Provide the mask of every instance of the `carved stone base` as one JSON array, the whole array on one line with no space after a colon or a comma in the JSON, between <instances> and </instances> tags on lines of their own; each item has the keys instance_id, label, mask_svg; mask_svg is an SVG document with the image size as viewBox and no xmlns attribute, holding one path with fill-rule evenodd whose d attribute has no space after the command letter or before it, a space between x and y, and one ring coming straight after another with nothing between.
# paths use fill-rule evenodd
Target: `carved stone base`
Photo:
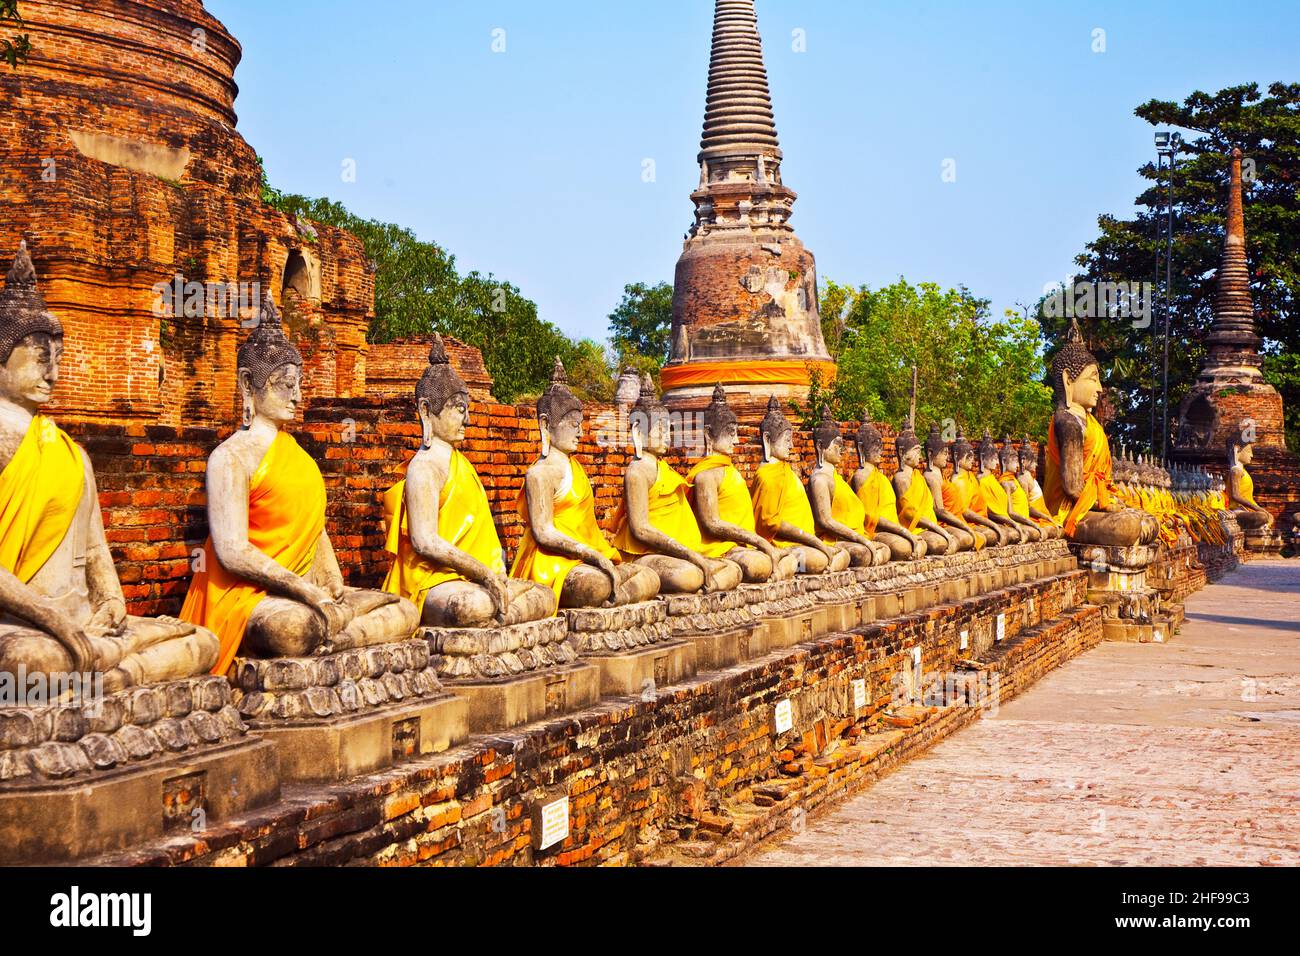
<instances>
[{"instance_id":1,"label":"carved stone base","mask_svg":"<svg viewBox=\"0 0 1300 956\"><path fill-rule=\"evenodd\" d=\"M421 628L416 634L429 644L431 665L438 677L444 680L467 680L482 681L521 676L573 664L579 655L570 641L567 623L564 617L551 617L536 621L500 627L470 628Z\"/></svg>"},{"instance_id":2,"label":"carved stone base","mask_svg":"<svg viewBox=\"0 0 1300 956\"><path fill-rule=\"evenodd\" d=\"M681 638L694 645L697 668L701 671L713 671L720 670L764 654L769 651L765 639L766 629L756 625L747 625L739 628L706 634L694 634Z\"/></svg>"},{"instance_id":3,"label":"carved stone base","mask_svg":"<svg viewBox=\"0 0 1300 956\"><path fill-rule=\"evenodd\" d=\"M612 696L652 694L659 689L694 676L698 669L695 644L691 641L683 639L662 642L627 652L594 656L586 659L600 669L600 694Z\"/></svg>"},{"instance_id":4,"label":"carved stone base","mask_svg":"<svg viewBox=\"0 0 1300 956\"><path fill-rule=\"evenodd\" d=\"M1273 528L1255 528L1244 530L1244 548L1250 557L1276 557L1281 555L1286 544L1286 539Z\"/></svg>"},{"instance_id":5,"label":"carved stone base","mask_svg":"<svg viewBox=\"0 0 1300 956\"><path fill-rule=\"evenodd\" d=\"M1123 548L1071 543L1070 548L1077 556L1080 569L1087 573L1087 601L1101 607L1103 616L1103 632L1107 639L1149 642L1164 642L1172 636L1170 613L1159 591L1148 583L1148 571L1160 555L1160 544L1140 545Z\"/></svg>"},{"instance_id":6,"label":"carved stone base","mask_svg":"<svg viewBox=\"0 0 1300 956\"><path fill-rule=\"evenodd\" d=\"M667 620L667 604L662 600L656 600L607 608L561 609L560 616L566 621L570 640L578 654L583 658L636 650L673 639Z\"/></svg>"},{"instance_id":7,"label":"carved stone base","mask_svg":"<svg viewBox=\"0 0 1300 956\"><path fill-rule=\"evenodd\" d=\"M223 677L197 677L137 688L73 704L0 709L0 864L64 861L126 847L180 829L188 830L275 801L280 795L280 777L276 750L271 744L249 735L234 705L229 684Z\"/></svg>"},{"instance_id":8,"label":"carved stone base","mask_svg":"<svg viewBox=\"0 0 1300 956\"><path fill-rule=\"evenodd\" d=\"M542 668L535 671L491 681L465 680L449 681L444 685L449 691L465 701L468 711L468 725L471 733L486 733L495 732L554 717L591 706L599 700L601 693L601 670L593 664L580 662L562 666Z\"/></svg>"},{"instance_id":9,"label":"carved stone base","mask_svg":"<svg viewBox=\"0 0 1300 956\"><path fill-rule=\"evenodd\" d=\"M667 624L673 637L685 640L694 645L697 667L701 670L718 670L765 653L766 647L759 634L753 609L756 605L762 608L768 604L769 585L740 585L735 589L704 594L666 595L662 598L667 608Z\"/></svg>"},{"instance_id":10,"label":"carved stone base","mask_svg":"<svg viewBox=\"0 0 1300 956\"><path fill-rule=\"evenodd\" d=\"M468 735L466 702L445 692L429 664L429 647L424 641L408 640L308 658L235 659L235 699L240 712L254 729L276 744L280 751L282 780L301 782L329 782L382 769L401 759L440 751L464 741Z\"/></svg>"}]
</instances>

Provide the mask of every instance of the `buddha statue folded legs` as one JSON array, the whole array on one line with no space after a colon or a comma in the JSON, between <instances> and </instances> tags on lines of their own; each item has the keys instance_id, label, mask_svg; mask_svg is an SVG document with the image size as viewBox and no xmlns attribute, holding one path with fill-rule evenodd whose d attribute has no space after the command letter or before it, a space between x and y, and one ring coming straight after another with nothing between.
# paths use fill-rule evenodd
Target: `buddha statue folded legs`
<instances>
[{"instance_id":1,"label":"buddha statue folded legs","mask_svg":"<svg viewBox=\"0 0 1300 956\"><path fill-rule=\"evenodd\" d=\"M838 470L845 453L845 444L838 425L831 417L828 407L823 406L820 420L813 433L817 463L808 480L808 492L816 528L825 543L838 546L849 552L854 567L867 567L886 563L892 556L890 546L869 537L865 526L866 508Z\"/></svg>"},{"instance_id":2,"label":"buddha statue folded legs","mask_svg":"<svg viewBox=\"0 0 1300 956\"><path fill-rule=\"evenodd\" d=\"M51 400L64 348L62 324L46 310L25 244L21 244L0 296L0 672L45 676L102 673L104 690L111 692L135 685L185 678L206 673L218 660L218 639L211 631L170 617L144 618L129 615L106 539L93 469L83 450L39 409Z\"/></svg>"},{"instance_id":3,"label":"buddha statue folded legs","mask_svg":"<svg viewBox=\"0 0 1300 956\"><path fill-rule=\"evenodd\" d=\"M284 335L274 304L266 297L259 325L237 352L237 377L244 404L243 425L211 453L207 471L209 538L204 547L202 565L195 575L181 613L182 619L212 629L221 639L221 654L214 671L223 674L237 655L260 657L305 656L412 638L420 616L412 602L397 595L345 586L326 528L326 494L323 476L313 460L283 428L294 419L301 397L302 358Z\"/></svg>"},{"instance_id":4,"label":"buddha statue folded legs","mask_svg":"<svg viewBox=\"0 0 1300 956\"><path fill-rule=\"evenodd\" d=\"M422 625L430 627L467 628L521 624L553 616L557 607L555 593L544 584L507 577L501 544L483 485L473 466L460 450L470 418L468 387L451 366L440 336L435 335L429 362L415 389L416 405L422 433L421 447L406 469L406 477L384 493L387 550L395 556L382 590L411 600L420 611Z\"/></svg>"},{"instance_id":5,"label":"buddha statue folded legs","mask_svg":"<svg viewBox=\"0 0 1300 956\"><path fill-rule=\"evenodd\" d=\"M676 473L662 457L669 450L670 420L668 409L655 397L654 384L646 376L630 418L634 455L625 470L623 499L615 523L613 543L624 559L652 568L660 579L660 593L693 593L701 590L714 591L732 590L742 581L743 567L725 558L706 556L698 522L688 500L688 481Z\"/></svg>"}]
</instances>

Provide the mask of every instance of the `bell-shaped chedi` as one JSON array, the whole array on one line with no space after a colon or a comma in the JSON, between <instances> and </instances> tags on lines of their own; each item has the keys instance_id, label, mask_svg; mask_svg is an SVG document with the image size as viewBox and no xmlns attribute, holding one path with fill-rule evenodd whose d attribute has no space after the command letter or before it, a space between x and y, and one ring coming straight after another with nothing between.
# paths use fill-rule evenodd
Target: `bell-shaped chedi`
<instances>
[{"instance_id":1,"label":"bell-shaped chedi","mask_svg":"<svg viewBox=\"0 0 1300 956\"><path fill-rule=\"evenodd\" d=\"M835 372L821 334L815 261L789 224L796 193L781 182L782 161L753 0L716 0L707 102L699 162L702 170L698 189L691 195L697 211L675 274L671 357L661 376L666 403L706 403L716 383L725 383L731 396L805 396L811 366L828 377Z\"/></svg>"},{"instance_id":2,"label":"bell-shaped chedi","mask_svg":"<svg viewBox=\"0 0 1300 956\"><path fill-rule=\"evenodd\" d=\"M1243 208L1242 151L1235 148L1231 154L1225 237L1216 282L1211 331L1206 339L1207 357L1198 379L1180 406L1175 444L1182 449L1219 449L1243 419L1254 423L1256 440L1260 446L1284 448L1283 409L1280 394L1261 377L1261 340L1256 332L1247 258Z\"/></svg>"},{"instance_id":3,"label":"bell-shaped chedi","mask_svg":"<svg viewBox=\"0 0 1300 956\"><path fill-rule=\"evenodd\" d=\"M30 38L31 56L15 68L0 66L0 100L4 131L0 145L0 248L11 250L27 238L51 310L65 325L67 355L57 398L59 419L206 425L234 424L240 411L234 374L236 347L257 319L261 299L273 295L284 307L286 329L303 351L306 397L364 395L365 337L373 307L373 279L360 241L341 230L296 220L262 203L262 174L256 151L235 129L236 70L241 46L198 0L115 0L111 3L69 3L53 0L20 0L21 32ZM291 109L294 97L316 95L307 89L280 91Z\"/></svg>"}]
</instances>

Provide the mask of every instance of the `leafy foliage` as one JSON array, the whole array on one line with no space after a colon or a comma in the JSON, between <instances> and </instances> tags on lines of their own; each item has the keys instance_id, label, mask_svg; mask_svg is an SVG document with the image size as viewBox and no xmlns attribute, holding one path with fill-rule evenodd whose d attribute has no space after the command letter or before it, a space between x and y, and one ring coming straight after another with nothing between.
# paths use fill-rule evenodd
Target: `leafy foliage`
<instances>
[{"instance_id":1,"label":"leafy foliage","mask_svg":"<svg viewBox=\"0 0 1300 956\"><path fill-rule=\"evenodd\" d=\"M665 281L651 286L640 282L626 285L620 303L609 316L609 327L612 341L621 363L637 366L639 370L650 365L656 370L667 362L669 356L672 313L673 286Z\"/></svg>"},{"instance_id":2,"label":"leafy foliage","mask_svg":"<svg viewBox=\"0 0 1300 956\"><path fill-rule=\"evenodd\" d=\"M1027 433L1040 437L1045 435L1051 407L1051 392L1044 384L1040 331L1036 322L1009 312L1000 321L989 318L989 300L975 298L966 288L942 290L936 283L910 284L903 279L876 291L864 285L855 290L828 280L819 302L830 351L838 364L838 377L828 388L817 378L810 393L808 417L815 415L825 401L839 420L859 420L865 415L874 420L900 425L910 410L911 366L917 366L917 430L950 420L971 436L989 429L994 435Z\"/></svg>"},{"instance_id":3,"label":"leafy foliage","mask_svg":"<svg viewBox=\"0 0 1300 956\"><path fill-rule=\"evenodd\" d=\"M30 56L32 49L29 37L25 34L19 34L9 38L0 38L0 59L14 69L22 62L26 62ZM0 22L10 20L21 27L23 21L17 9L17 0L0 0Z\"/></svg>"},{"instance_id":4,"label":"leafy foliage","mask_svg":"<svg viewBox=\"0 0 1300 956\"><path fill-rule=\"evenodd\" d=\"M1296 355L1300 348L1300 149L1300 84L1273 83L1265 95L1253 83L1225 88L1216 93L1193 92L1182 103L1152 100L1136 108L1136 115L1152 124L1192 131L1184 143L1174 173L1174 235L1172 308L1169 325L1169 428L1175 429L1178 406L1204 362L1203 340L1210 325L1216 273L1225 225L1229 154L1234 146L1243 149L1246 180L1244 206L1248 256L1258 331L1263 336L1269 380L1281 391L1288 413L1288 442L1300 448L1295 409L1300 405L1300 376L1296 372ZM1152 385L1158 385L1162 352L1162 308L1148 329L1135 329L1129 319L1104 317L1081 322L1090 344L1101 360L1117 418L1107 427L1125 444L1146 447L1152 432L1151 411ZM1148 184L1135 201L1142 210L1130 221L1103 214L1099 219L1100 234L1076 259L1083 281L1150 281L1155 279L1159 221L1165 216L1166 178L1151 161L1137 171ZM1069 320L1044 316L1040 301L1040 319L1051 345L1059 346ZM1155 445L1161 444L1157 423Z\"/></svg>"}]
</instances>

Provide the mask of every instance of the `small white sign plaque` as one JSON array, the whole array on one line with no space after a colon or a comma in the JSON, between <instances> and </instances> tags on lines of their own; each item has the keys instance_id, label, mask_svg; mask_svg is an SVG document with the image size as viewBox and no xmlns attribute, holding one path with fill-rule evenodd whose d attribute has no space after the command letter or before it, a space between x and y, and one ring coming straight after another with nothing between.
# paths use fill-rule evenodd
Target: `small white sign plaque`
<instances>
[{"instance_id":1,"label":"small white sign plaque","mask_svg":"<svg viewBox=\"0 0 1300 956\"><path fill-rule=\"evenodd\" d=\"M969 646L969 631L964 629L960 633L960 641L959 650L967 650Z\"/></svg>"},{"instance_id":2,"label":"small white sign plaque","mask_svg":"<svg viewBox=\"0 0 1300 956\"><path fill-rule=\"evenodd\" d=\"M865 679L857 679L852 682L853 696L853 705L855 710L863 710L867 705L867 699Z\"/></svg>"},{"instance_id":3,"label":"small white sign plaque","mask_svg":"<svg viewBox=\"0 0 1300 956\"><path fill-rule=\"evenodd\" d=\"M545 849L565 840L569 834L570 815L569 800L566 796L542 807L541 818L541 836L540 849Z\"/></svg>"},{"instance_id":4,"label":"small white sign plaque","mask_svg":"<svg viewBox=\"0 0 1300 956\"><path fill-rule=\"evenodd\" d=\"M996 621L996 641L1001 642L1005 636L1005 614L998 614Z\"/></svg>"},{"instance_id":5,"label":"small white sign plaque","mask_svg":"<svg viewBox=\"0 0 1300 956\"><path fill-rule=\"evenodd\" d=\"M776 705L774 717L775 727L776 734L784 733L792 729L793 725L792 710L792 705L790 699L783 699Z\"/></svg>"}]
</instances>

